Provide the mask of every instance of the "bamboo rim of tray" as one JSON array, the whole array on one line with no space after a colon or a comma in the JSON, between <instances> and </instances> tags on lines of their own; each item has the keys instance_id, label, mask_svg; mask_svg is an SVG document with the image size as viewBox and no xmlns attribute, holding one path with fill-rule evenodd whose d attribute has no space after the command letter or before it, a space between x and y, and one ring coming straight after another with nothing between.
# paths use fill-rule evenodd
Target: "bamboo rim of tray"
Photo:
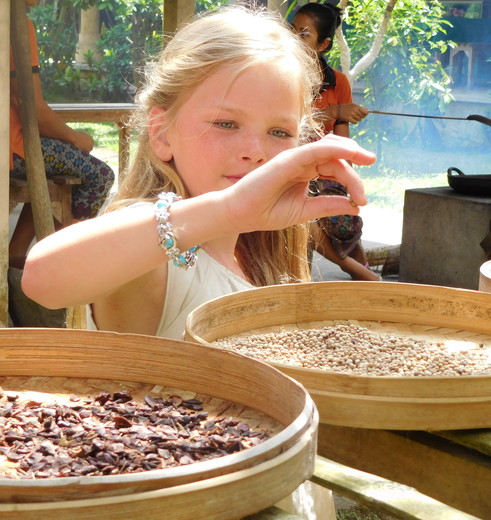
<instances>
[{"instance_id":1,"label":"bamboo rim of tray","mask_svg":"<svg viewBox=\"0 0 491 520\"><path fill-rule=\"evenodd\" d=\"M252 289L215 299L198 307L188 317L186 325L186 339L209 345L216 339L237 335L247 335L258 332L294 328L309 328L314 325L345 322L367 325L374 330L388 330L426 339L447 336L449 341L459 340L469 344L485 344L485 351L491 353L491 294L468 290L425 285L383 282L321 282L282 285ZM270 362L269 363L302 383L314 399L319 411L321 423L370 428L442 430L491 427L491 375L453 376L392 376L358 375Z\"/></svg>"},{"instance_id":2,"label":"bamboo rim of tray","mask_svg":"<svg viewBox=\"0 0 491 520\"><path fill-rule=\"evenodd\" d=\"M243 337L254 334L314 328L342 323L358 325L380 333L392 333L430 341L447 340L465 342L470 345L487 344L481 351L491 352L491 294L470 290L436 286L387 282L348 282L318 282L298 284L289 284L258 288L217 298L201 305L189 314L186 324L186 339L211 346L216 346L211 342L228 336ZM288 371L301 373L306 377L312 376L312 384L316 375L343 380L358 380L387 381L396 384L417 384L423 380L427 384L462 381L491 381L491 375L453 376L388 376L347 374L314 368L308 368L276 362L269 362L273 366ZM331 291L333 295L342 293L351 294L356 298L368 297L369 301L364 309L338 306L332 309L316 310L314 302L307 310L304 304L307 297L314 301L322 293L327 294ZM462 298L462 305L469 305L467 313L458 315L459 306L449 310L447 316L425 311L415 304L438 302L442 305ZM388 307L395 298L408 300L401 313L397 315L397 308ZM378 307L372 306L382 289L387 293L380 301ZM251 317L243 313L248 311L261 326L250 328ZM291 300L296 300L289 309ZM323 312L327 317L320 319ZM423 314L418 315L419 309Z\"/></svg>"}]
</instances>

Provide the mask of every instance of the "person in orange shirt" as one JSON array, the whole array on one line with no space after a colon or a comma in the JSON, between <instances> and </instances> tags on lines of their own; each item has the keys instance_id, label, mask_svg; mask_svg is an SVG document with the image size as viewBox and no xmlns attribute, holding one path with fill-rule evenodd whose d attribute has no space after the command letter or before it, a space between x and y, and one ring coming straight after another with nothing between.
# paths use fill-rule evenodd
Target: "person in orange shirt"
<instances>
[{"instance_id":1,"label":"person in orange shirt","mask_svg":"<svg viewBox=\"0 0 491 520\"><path fill-rule=\"evenodd\" d=\"M86 132L74 130L63 122L44 100L39 73L39 62L35 29L31 21L27 18L27 27L29 35L35 104L46 174L48 178L58 175L73 175L80 178L81 184L73 187L72 196L72 213L75 221L95 217L105 201L114 181L114 173L109 166L89 153L93 149L94 143L92 136ZM25 151L19 107L19 98L17 85L15 60L11 48L10 53L10 175L15 178L26 179ZM22 268L30 245L35 235L31 204L25 204L20 215L9 245L9 262L12 267ZM26 0L26 6L36 6L39 0Z\"/></svg>"},{"instance_id":2,"label":"person in orange shirt","mask_svg":"<svg viewBox=\"0 0 491 520\"><path fill-rule=\"evenodd\" d=\"M308 3L298 9L292 22L293 29L306 45L317 54L324 77L323 85L315 106L322 114L325 135L331 133L344 137L350 137L349 123L355 124L368 115L368 109L353 102L350 83L345 74L329 66L322 55L332 48L335 31L341 22L341 9L330 4ZM337 264L355 280L378 280L378 276L370 270L361 242L361 238L363 222L360 216L341 215L319 219L311 228L316 251L329 260ZM327 180L317 180L311 184L312 195L327 194L346 195L345 187L335 181Z\"/></svg>"}]
</instances>

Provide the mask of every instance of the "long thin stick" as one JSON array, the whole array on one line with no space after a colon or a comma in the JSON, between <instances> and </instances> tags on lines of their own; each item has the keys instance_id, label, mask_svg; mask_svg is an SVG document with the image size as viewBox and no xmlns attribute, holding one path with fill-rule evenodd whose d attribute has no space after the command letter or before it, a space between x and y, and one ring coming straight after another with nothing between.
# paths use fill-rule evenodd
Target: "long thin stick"
<instances>
[{"instance_id":1,"label":"long thin stick","mask_svg":"<svg viewBox=\"0 0 491 520\"><path fill-rule=\"evenodd\" d=\"M444 119L461 120L467 120L467 118L457 117L436 116L422 115L413 114L401 113L386 112L374 110L369 110L369 113L388 115L401 116L411 117L428 118Z\"/></svg>"},{"instance_id":2,"label":"long thin stick","mask_svg":"<svg viewBox=\"0 0 491 520\"><path fill-rule=\"evenodd\" d=\"M461 117L435 116L423 115L401 113L386 112L374 110L369 110L369 113L377 114L390 115L410 117L427 118L437 119L456 120L474 120L480 122L489 126L491 126L491 119L485 117L480 115L472 114L465 118Z\"/></svg>"}]
</instances>

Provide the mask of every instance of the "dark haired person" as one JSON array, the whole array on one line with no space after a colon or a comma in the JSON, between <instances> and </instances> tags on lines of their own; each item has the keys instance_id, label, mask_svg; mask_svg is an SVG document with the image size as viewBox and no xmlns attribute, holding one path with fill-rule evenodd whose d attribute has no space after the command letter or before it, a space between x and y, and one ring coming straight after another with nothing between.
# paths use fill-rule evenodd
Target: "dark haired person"
<instances>
[{"instance_id":1,"label":"dark haired person","mask_svg":"<svg viewBox=\"0 0 491 520\"><path fill-rule=\"evenodd\" d=\"M322 89L315 105L318 110L322 111L324 132L346 137L350 136L349 123L356 124L368 115L368 109L353 102L351 87L348 79L344 73L329 66L323 55L331 49L336 29L341 23L342 10L332 4L308 3L298 9L292 22L293 29L306 45L317 54L324 77ZM316 251L329 260L335 263L355 280L364 280L375 281L380 278L370 270L361 242L361 238L363 222L360 216L341 215L318 219L318 225L313 225L311 230ZM346 195L346 190L340 183L328 180L319 180L312 184L313 194L327 194Z\"/></svg>"}]
</instances>

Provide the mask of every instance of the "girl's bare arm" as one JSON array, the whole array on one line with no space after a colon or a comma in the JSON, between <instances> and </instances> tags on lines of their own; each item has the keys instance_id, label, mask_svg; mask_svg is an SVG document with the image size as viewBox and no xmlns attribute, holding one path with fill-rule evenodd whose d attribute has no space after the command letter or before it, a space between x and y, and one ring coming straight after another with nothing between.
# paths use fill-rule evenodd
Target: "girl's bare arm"
<instances>
[{"instance_id":1,"label":"girl's bare arm","mask_svg":"<svg viewBox=\"0 0 491 520\"><path fill-rule=\"evenodd\" d=\"M372 164L376 156L357 145L354 141L331 135L319 141L283 152L227 189L174 203L171 208L171 220L180 250L186 250L199 243L228 239L235 240L240 233L256 230L279 229L324 216L344 214L359 214L358 205L367 204L361 180L346 161L358 164ZM152 205L143 205L109 213L97 218L75 224L47 237L32 248L25 265L22 288L29 297L47 307L54 308L92 302L119 289L126 284L155 269L169 258L160 246L154 213ZM351 198L332 196L308 197L308 180L318 176L337 180L346 186Z\"/></svg>"}]
</instances>

